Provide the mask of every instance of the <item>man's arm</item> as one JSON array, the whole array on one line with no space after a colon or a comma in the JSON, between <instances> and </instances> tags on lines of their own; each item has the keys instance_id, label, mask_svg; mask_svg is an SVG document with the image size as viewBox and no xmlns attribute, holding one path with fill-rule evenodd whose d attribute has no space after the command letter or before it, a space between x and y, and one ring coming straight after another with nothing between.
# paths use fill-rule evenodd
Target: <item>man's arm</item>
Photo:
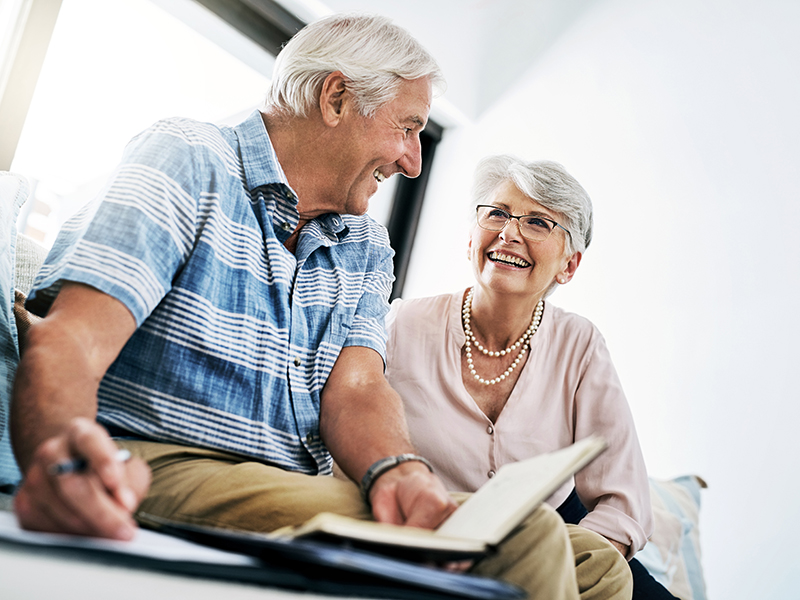
<instances>
[{"instance_id":1,"label":"man's arm","mask_svg":"<svg viewBox=\"0 0 800 600\"><path fill-rule=\"evenodd\" d=\"M389 385L383 374L383 361L378 353L369 348L356 346L343 348L324 387L321 398L321 433L324 441L337 463L347 475L359 482L369 467L379 459L414 451L409 440L405 418L400 397ZM413 461L400 464L379 477L369 493L374 516L378 521L432 528L437 527L456 507L440 480L423 463Z\"/></svg>"},{"instance_id":2,"label":"man's arm","mask_svg":"<svg viewBox=\"0 0 800 600\"><path fill-rule=\"evenodd\" d=\"M149 487L150 476L148 466L137 458L122 464L116 460L116 447L104 429L95 423L99 382L135 329L136 323L132 315L121 302L91 287L80 284L65 283L45 319L29 329L26 348L18 368L11 408L11 433L15 454L25 476L15 499L15 508L21 524L24 528L126 539L133 536L135 525L131 515ZM60 475L50 473L52 465L76 457L87 459L88 467L85 472Z\"/></svg>"}]
</instances>

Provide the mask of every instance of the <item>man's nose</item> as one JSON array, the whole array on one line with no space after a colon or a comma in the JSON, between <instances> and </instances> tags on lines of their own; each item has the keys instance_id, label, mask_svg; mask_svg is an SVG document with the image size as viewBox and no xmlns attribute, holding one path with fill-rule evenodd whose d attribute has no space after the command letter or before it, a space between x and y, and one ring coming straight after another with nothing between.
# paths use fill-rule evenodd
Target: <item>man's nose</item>
<instances>
[{"instance_id":1,"label":"man's nose","mask_svg":"<svg viewBox=\"0 0 800 600\"><path fill-rule=\"evenodd\" d=\"M410 178L417 178L421 173L422 166L421 161L421 142L418 135L413 135L409 140L406 147L406 151L397 163L404 175Z\"/></svg>"}]
</instances>

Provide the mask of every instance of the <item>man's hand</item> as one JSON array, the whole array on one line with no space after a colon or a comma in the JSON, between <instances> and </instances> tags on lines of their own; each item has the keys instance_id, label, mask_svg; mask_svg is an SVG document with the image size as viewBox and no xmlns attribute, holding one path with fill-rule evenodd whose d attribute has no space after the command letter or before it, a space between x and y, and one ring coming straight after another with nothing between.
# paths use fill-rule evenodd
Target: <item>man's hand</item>
<instances>
[{"instance_id":1,"label":"man's hand","mask_svg":"<svg viewBox=\"0 0 800 600\"><path fill-rule=\"evenodd\" d=\"M322 391L320 425L323 440L342 471L355 481L360 481L367 469L379 458L415 452L410 442L400 397L389 385L383 374L383 360L377 352L365 347L352 346L343 348ZM379 476L370 490L370 501L374 517L380 522L434 529L457 508L441 481L421 462L409 461L400 464Z\"/></svg>"},{"instance_id":2,"label":"man's hand","mask_svg":"<svg viewBox=\"0 0 800 600\"><path fill-rule=\"evenodd\" d=\"M65 282L45 319L31 326L16 376L10 414L11 439L24 479L15 499L15 508L21 526L30 529L127 539L133 536L136 527L131 516L149 487L150 471L143 461L135 459L122 464L117 459L117 447L102 427L96 424L98 386L106 372L136 328L135 318L122 302L90 286ZM77 458L85 460L88 467L80 472L59 474L52 471L54 465Z\"/></svg>"},{"instance_id":3,"label":"man's hand","mask_svg":"<svg viewBox=\"0 0 800 600\"><path fill-rule=\"evenodd\" d=\"M15 499L15 511L22 527L28 529L96 536L124 540L133 538L136 526L132 514L145 495L150 483L150 471L145 462L136 457L124 463L116 459L117 447L103 428L90 420L78 417L72 420L64 433L44 441L35 452ZM83 471L55 475L52 466L77 457L85 459L88 466Z\"/></svg>"},{"instance_id":4,"label":"man's hand","mask_svg":"<svg viewBox=\"0 0 800 600\"><path fill-rule=\"evenodd\" d=\"M445 489L440 479L430 472L426 466L418 462L407 462L399 465L380 476L375 482L370 492L370 497L373 513L377 521L401 525L414 526L429 529L436 529L457 507Z\"/></svg>"}]
</instances>

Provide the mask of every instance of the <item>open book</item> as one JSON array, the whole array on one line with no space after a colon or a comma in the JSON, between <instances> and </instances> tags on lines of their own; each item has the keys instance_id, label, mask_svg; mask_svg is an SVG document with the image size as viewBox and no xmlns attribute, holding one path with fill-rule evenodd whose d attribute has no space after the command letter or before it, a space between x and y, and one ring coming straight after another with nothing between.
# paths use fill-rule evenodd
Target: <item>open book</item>
<instances>
[{"instance_id":1,"label":"open book","mask_svg":"<svg viewBox=\"0 0 800 600\"><path fill-rule=\"evenodd\" d=\"M575 473L584 467L606 448L606 442L598 436L592 436L563 449L505 465L498 470L497 474L469 498L435 531L357 520L329 513L321 513L299 527L281 529L269 535L278 539L304 539L344 543L350 546L414 560L454 560L481 556L504 539L544 501Z\"/></svg>"}]
</instances>

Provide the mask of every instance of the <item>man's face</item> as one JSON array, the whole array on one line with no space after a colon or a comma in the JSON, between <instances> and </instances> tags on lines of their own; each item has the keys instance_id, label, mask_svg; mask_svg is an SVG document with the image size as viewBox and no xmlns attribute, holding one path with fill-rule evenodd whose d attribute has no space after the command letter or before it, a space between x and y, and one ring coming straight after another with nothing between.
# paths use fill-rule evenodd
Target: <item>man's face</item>
<instances>
[{"instance_id":1,"label":"man's face","mask_svg":"<svg viewBox=\"0 0 800 600\"><path fill-rule=\"evenodd\" d=\"M331 191L338 197L333 199L339 207L338 212L350 214L364 214L368 211L370 197L376 193L379 183L396 173L400 173L413 179L421 173L421 155L420 134L427 122L432 96L430 81L426 78L402 82L394 99L382 107L371 118L358 114L351 102L342 123L342 150L339 154L336 182Z\"/></svg>"}]
</instances>

